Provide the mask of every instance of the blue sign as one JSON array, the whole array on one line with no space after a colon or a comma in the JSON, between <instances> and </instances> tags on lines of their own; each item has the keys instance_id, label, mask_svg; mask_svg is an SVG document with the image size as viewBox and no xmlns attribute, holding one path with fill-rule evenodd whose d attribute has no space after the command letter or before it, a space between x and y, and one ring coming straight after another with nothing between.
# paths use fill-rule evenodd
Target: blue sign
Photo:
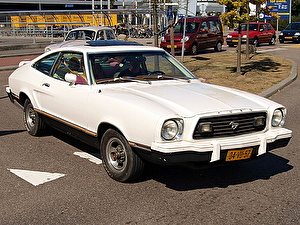
<instances>
[{"instance_id":1,"label":"blue sign","mask_svg":"<svg viewBox=\"0 0 300 225\"><path fill-rule=\"evenodd\" d=\"M168 21L173 20L173 15L172 6L168 6L168 9L166 11L166 15L168 19Z\"/></svg>"},{"instance_id":2,"label":"blue sign","mask_svg":"<svg viewBox=\"0 0 300 225\"><path fill-rule=\"evenodd\" d=\"M290 8L291 0L271 0L267 1L267 6L270 7L274 7L272 11L271 9L271 12L276 13L280 18L281 19L289 19L290 15L291 15ZM260 19L276 19L274 18L266 15L262 13L259 16Z\"/></svg>"}]
</instances>

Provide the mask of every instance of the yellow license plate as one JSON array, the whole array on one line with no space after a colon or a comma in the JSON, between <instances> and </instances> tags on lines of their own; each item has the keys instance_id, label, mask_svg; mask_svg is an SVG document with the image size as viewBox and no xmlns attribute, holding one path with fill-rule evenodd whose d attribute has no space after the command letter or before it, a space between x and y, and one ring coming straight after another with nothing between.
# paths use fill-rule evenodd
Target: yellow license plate
<instances>
[{"instance_id":1,"label":"yellow license plate","mask_svg":"<svg viewBox=\"0 0 300 225\"><path fill-rule=\"evenodd\" d=\"M238 42L238 40L232 40L232 42Z\"/></svg>"},{"instance_id":2,"label":"yellow license plate","mask_svg":"<svg viewBox=\"0 0 300 225\"><path fill-rule=\"evenodd\" d=\"M285 39L292 39L292 37L285 37Z\"/></svg>"},{"instance_id":3,"label":"yellow license plate","mask_svg":"<svg viewBox=\"0 0 300 225\"><path fill-rule=\"evenodd\" d=\"M239 160L248 159L250 158L252 154L253 148L249 148L247 149L235 150L231 150L227 152L226 159L226 161L234 161Z\"/></svg>"},{"instance_id":4,"label":"yellow license plate","mask_svg":"<svg viewBox=\"0 0 300 225\"><path fill-rule=\"evenodd\" d=\"M167 45L167 48L171 48L173 46L171 45ZM174 45L174 48L177 48L177 45Z\"/></svg>"}]
</instances>

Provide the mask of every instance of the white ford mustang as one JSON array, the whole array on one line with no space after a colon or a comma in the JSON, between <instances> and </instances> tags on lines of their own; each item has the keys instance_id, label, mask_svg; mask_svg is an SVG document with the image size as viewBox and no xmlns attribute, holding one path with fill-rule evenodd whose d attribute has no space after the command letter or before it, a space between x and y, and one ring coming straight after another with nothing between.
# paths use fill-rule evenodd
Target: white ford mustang
<instances>
[{"instance_id":1,"label":"white ford mustang","mask_svg":"<svg viewBox=\"0 0 300 225\"><path fill-rule=\"evenodd\" d=\"M118 181L124 182L138 178L142 172L146 161L162 164L191 164L195 165L225 163L256 158L270 150L287 145L293 132L283 127L286 116L285 107L267 99L241 91L200 82L197 78L175 59L163 50L158 48L120 41L91 41L87 46L65 47L48 52L29 62L21 62L19 68L9 76L9 85L6 90L11 100L24 106L24 119L25 127L32 136L46 135L48 127L55 128L95 147L99 147L104 166L109 176Z\"/></svg>"}]
</instances>

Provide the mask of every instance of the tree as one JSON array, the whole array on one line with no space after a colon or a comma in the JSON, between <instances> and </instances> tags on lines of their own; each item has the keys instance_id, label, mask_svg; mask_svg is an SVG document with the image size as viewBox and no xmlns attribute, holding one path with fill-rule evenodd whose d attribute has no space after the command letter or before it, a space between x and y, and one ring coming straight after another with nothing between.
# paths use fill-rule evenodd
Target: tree
<instances>
[{"instance_id":1,"label":"tree","mask_svg":"<svg viewBox=\"0 0 300 225\"><path fill-rule=\"evenodd\" d=\"M249 3L259 6L266 3L268 1L266 0L218 0L218 3L227 7L227 12L223 14L220 16L224 25L227 25L232 28L236 26L236 24L238 25L238 29L239 37L237 52L237 67L236 72L239 76L241 73L241 23L246 22L252 21L256 21L257 20L257 16L259 12L262 12L268 15L277 16L270 12L271 8L265 7L267 8L260 8L256 16L250 16L250 12Z\"/></svg>"}]
</instances>

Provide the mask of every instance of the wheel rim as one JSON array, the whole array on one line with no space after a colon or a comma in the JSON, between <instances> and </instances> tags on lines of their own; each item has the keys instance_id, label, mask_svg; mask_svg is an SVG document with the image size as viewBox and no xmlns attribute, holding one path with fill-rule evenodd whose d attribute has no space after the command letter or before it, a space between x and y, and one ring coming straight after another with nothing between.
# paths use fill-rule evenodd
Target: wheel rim
<instances>
[{"instance_id":1,"label":"wheel rim","mask_svg":"<svg viewBox=\"0 0 300 225\"><path fill-rule=\"evenodd\" d=\"M31 127L31 128L35 126L36 122L36 113L32 107L29 107L29 108L26 115L26 122L29 127Z\"/></svg>"},{"instance_id":2,"label":"wheel rim","mask_svg":"<svg viewBox=\"0 0 300 225\"><path fill-rule=\"evenodd\" d=\"M126 149L123 143L117 138L112 138L108 141L106 149L106 155L110 166L114 169L118 171L121 171L125 169L127 164L127 158Z\"/></svg>"},{"instance_id":3,"label":"wheel rim","mask_svg":"<svg viewBox=\"0 0 300 225\"><path fill-rule=\"evenodd\" d=\"M192 54L197 54L197 46L195 45L193 45L191 50Z\"/></svg>"},{"instance_id":4,"label":"wheel rim","mask_svg":"<svg viewBox=\"0 0 300 225\"><path fill-rule=\"evenodd\" d=\"M218 41L217 47L217 51L221 51L222 47L222 44L219 42Z\"/></svg>"}]
</instances>

